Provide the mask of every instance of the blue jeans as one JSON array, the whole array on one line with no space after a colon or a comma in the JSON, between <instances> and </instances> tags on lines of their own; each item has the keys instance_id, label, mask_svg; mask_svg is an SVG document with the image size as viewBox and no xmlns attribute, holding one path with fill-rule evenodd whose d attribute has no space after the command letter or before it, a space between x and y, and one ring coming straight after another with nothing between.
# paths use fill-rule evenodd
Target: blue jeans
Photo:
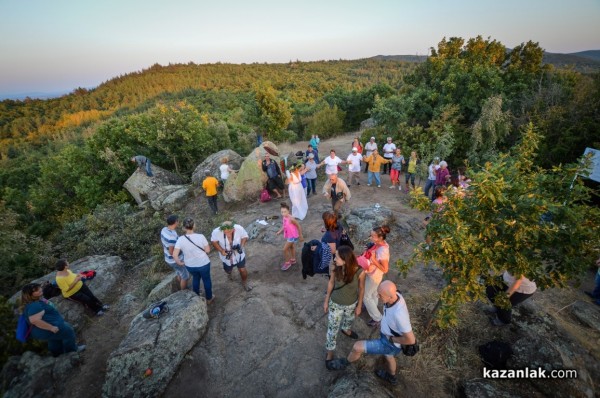
<instances>
[{"instance_id":1,"label":"blue jeans","mask_svg":"<svg viewBox=\"0 0 600 398\"><path fill-rule=\"evenodd\" d=\"M430 197L429 192L430 189L434 188L435 182L435 180L433 180L427 179L427 181L424 188L424 194L426 197ZM433 193L432 194L433 196Z\"/></svg>"},{"instance_id":2,"label":"blue jeans","mask_svg":"<svg viewBox=\"0 0 600 398\"><path fill-rule=\"evenodd\" d=\"M153 177L153 174L151 168L151 163L150 159L147 159L145 169L147 176L152 177Z\"/></svg>"},{"instance_id":3,"label":"blue jeans","mask_svg":"<svg viewBox=\"0 0 600 398\"><path fill-rule=\"evenodd\" d=\"M66 322L56 325L60 330L56 333L35 327L32 327L31 336L35 339L48 341L48 348L54 357L62 354L77 351L76 337L74 330L70 324Z\"/></svg>"},{"instance_id":4,"label":"blue jeans","mask_svg":"<svg viewBox=\"0 0 600 398\"><path fill-rule=\"evenodd\" d=\"M316 177L315 179L311 179L307 178L306 180L307 182L307 194L308 196L311 192L316 195Z\"/></svg>"},{"instance_id":5,"label":"blue jeans","mask_svg":"<svg viewBox=\"0 0 600 398\"><path fill-rule=\"evenodd\" d=\"M396 356L403 350L399 347L395 346L395 344L390 343L388 339L384 334L380 332L380 339L368 340L365 343L365 354L377 355Z\"/></svg>"},{"instance_id":6,"label":"blue jeans","mask_svg":"<svg viewBox=\"0 0 600 398\"><path fill-rule=\"evenodd\" d=\"M381 185L380 177L380 173L378 172L374 172L368 171L368 182L369 186L372 182L372 179L374 175L376 182L378 186Z\"/></svg>"},{"instance_id":7,"label":"blue jeans","mask_svg":"<svg viewBox=\"0 0 600 398\"><path fill-rule=\"evenodd\" d=\"M593 297L598 300L600 300L600 272L598 272L596 273L595 282L596 285L592 293Z\"/></svg>"},{"instance_id":8,"label":"blue jeans","mask_svg":"<svg viewBox=\"0 0 600 398\"><path fill-rule=\"evenodd\" d=\"M210 274L210 262L204 266L198 267L192 267L186 266L186 268L193 279L192 284L192 289L195 293L199 295L200 281L202 279L207 300L212 299L212 284Z\"/></svg>"}]
</instances>

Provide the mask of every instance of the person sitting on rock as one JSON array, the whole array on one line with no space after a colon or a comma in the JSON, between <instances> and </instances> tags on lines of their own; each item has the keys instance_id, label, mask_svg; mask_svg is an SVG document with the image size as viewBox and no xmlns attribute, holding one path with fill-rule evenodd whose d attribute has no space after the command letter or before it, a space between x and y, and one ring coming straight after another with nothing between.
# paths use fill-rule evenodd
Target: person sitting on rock
<instances>
[{"instance_id":1,"label":"person sitting on rock","mask_svg":"<svg viewBox=\"0 0 600 398\"><path fill-rule=\"evenodd\" d=\"M140 155L135 155L137 156L133 156L130 160L134 163L137 163L137 170L142 171L140 170L144 169L148 177L153 177L153 174L151 168L151 161L147 157Z\"/></svg>"},{"instance_id":2,"label":"person sitting on rock","mask_svg":"<svg viewBox=\"0 0 600 398\"><path fill-rule=\"evenodd\" d=\"M84 282L84 276L74 274L69 268L69 262L65 259L60 259L55 263L56 275L56 281L57 285L61 290L63 297L80 303L91 310L98 316L102 316L109 306L102 303L92 292Z\"/></svg>"},{"instance_id":3,"label":"person sitting on rock","mask_svg":"<svg viewBox=\"0 0 600 398\"><path fill-rule=\"evenodd\" d=\"M259 158L259 166L263 169L261 170L267 174L267 190L272 194L274 193L278 196L274 197L277 199L282 197L282 193L284 189L284 183L281 175L281 171L279 167L275 161L271 160L269 153L266 153L262 162L261 162ZM257 148L256 153L258 158L259 151Z\"/></svg>"},{"instance_id":4,"label":"person sitting on rock","mask_svg":"<svg viewBox=\"0 0 600 398\"><path fill-rule=\"evenodd\" d=\"M238 268L244 290L248 291L252 290L252 286L247 283L248 274L246 268L246 254L244 249L249 237L247 231L240 225L229 220L223 222L221 225L213 230L211 236L211 242L213 246L218 253L223 265L224 270L228 276L229 280L233 280L232 272L234 267Z\"/></svg>"},{"instance_id":5,"label":"person sitting on rock","mask_svg":"<svg viewBox=\"0 0 600 398\"><path fill-rule=\"evenodd\" d=\"M335 359L330 361L327 365L327 369L332 370L338 370L346 368L349 364L357 361L361 357L363 353L369 355L384 355L387 365L388 371L380 369L375 372L376 376L394 385L398 383L396 372L397 366L395 356L402 352L402 345L411 345L416 343L416 339L412 330L410 319L406 303L401 294L397 291L396 286L393 282L386 280L380 284L377 291L380 299L384 304L384 314L381 322L380 333L380 338L372 340L361 340L354 343L352 350L346 358Z\"/></svg>"}]
</instances>

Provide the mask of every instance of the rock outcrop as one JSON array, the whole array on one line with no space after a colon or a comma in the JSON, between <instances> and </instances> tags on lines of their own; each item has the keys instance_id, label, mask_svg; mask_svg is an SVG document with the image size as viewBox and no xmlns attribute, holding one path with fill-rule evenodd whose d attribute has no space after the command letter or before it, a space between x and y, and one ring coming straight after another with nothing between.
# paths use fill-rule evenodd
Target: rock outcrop
<instances>
[{"instance_id":1,"label":"rock outcrop","mask_svg":"<svg viewBox=\"0 0 600 398\"><path fill-rule=\"evenodd\" d=\"M347 373L338 379L332 387L328 395L328 398L352 398L375 397L388 397L392 398L397 396L395 394L385 388L379 380L370 372L359 372L357 373Z\"/></svg>"},{"instance_id":2,"label":"rock outcrop","mask_svg":"<svg viewBox=\"0 0 600 398\"><path fill-rule=\"evenodd\" d=\"M185 355L200 339L204 335L208 322L207 308L205 300L189 290L174 293L166 298L170 312L162 314L159 319L145 319L140 312L132 321L129 332L117 349L111 355L108 361L105 383L103 387L103 397L156 397L161 396ZM144 377L147 369L152 369L152 375Z\"/></svg>"},{"instance_id":3,"label":"rock outcrop","mask_svg":"<svg viewBox=\"0 0 600 398\"><path fill-rule=\"evenodd\" d=\"M142 205L147 201L156 210L160 210L164 209L171 210L177 210L185 201L190 192L190 186L183 185L184 181L179 175L172 173L152 164L153 177L148 177L144 171L136 170L122 186L130 193L136 201L138 205Z\"/></svg>"},{"instance_id":4,"label":"rock outcrop","mask_svg":"<svg viewBox=\"0 0 600 398\"><path fill-rule=\"evenodd\" d=\"M367 129L373 128L377 126L377 124L376 120L372 118L368 118L368 119L362 121L360 125L360 131L363 131Z\"/></svg>"},{"instance_id":5,"label":"rock outcrop","mask_svg":"<svg viewBox=\"0 0 600 398\"><path fill-rule=\"evenodd\" d=\"M205 176L204 171L206 170L210 170L211 175L220 180L220 170L221 160L223 157L227 157L229 166L236 171L240 168L244 158L234 151L229 149L225 149L208 156L201 164L197 166L192 175L192 184L196 187L200 185Z\"/></svg>"},{"instance_id":6,"label":"rock outcrop","mask_svg":"<svg viewBox=\"0 0 600 398\"><path fill-rule=\"evenodd\" d=\"M61 391L60 387L64 385L64 380L70 377L75 367L79 365L80 361L80 357L78 353L71 353L62 355L56 358L49 356L40 356L32 352L28 351L21 356L9 358L2 371L2 385L6 389L3 396L5 398L51 398L65 394L69 396L68 392Z\"/></svg>"}]
</instances>

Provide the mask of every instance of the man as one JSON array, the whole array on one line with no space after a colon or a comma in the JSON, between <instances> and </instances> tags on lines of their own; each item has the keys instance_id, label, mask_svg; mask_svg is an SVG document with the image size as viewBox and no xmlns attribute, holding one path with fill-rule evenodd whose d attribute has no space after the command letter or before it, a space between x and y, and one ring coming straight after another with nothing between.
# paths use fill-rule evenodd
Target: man
<instances>
[{"instance_id":1,"label":"man","mask_svg":"<svg viewBox=\"0 0 600 398\"><path fill-rule=\"evenodd\" d=\"M392 138L391 137L387 137L387 141L386 143L383 147L383 153L384 151L383 157L391 161L391 160L396 149L396 145L392 142ZM387 171L388 173L391 167L391 164L388 163L383 165L383 170L382 174L386 174Z\"/></svg>"},{"instance_id":2,"label":"man","mask_svg":"<svg viewBox=\"0 0 600 398\"><path fill-rule=\"evenodd\" d=\"M379 156L377 149L374 149L371 155L363 158L363 159L368 165L368 186L370 186L374 176L379 189L381 187L380 172L382 164L391 163L391 160L384 159L383 157Z\"/></svg>"},{"instance_id":3,"label":"man","mask_svg":"<svg viewBox=\"0 0 600 398\"><path fill-rule=\"evenodd\" d=\"M202 187L205 191L208 203L214 215L218 214L217 201L218 187L219 183L217 179L210 175L210 170L204 170L205 178L202 183Z\"/></svg>"},{"instance_id":4,"label":"man","mask_svg":"<svg viewBox=\"0 0 600 398\"><path fill-rule=\"evenodd\" d=\"M345 164L348 162L342 160L336 156L336 152L333 148L330 151L330 156L324 159L318 166L319 167L326 165L325 173L329 176L330 175L338 173L338 166L341 164Z\"/></svg>"},{"instance_id":5,"label":"man","mask_svg":"<svg viewBox=\"0 0 600 398\"><path fill-rule=\"evenodd\" d=\"M181 290L185 290L190 276L185 266L178 266L173 256L174 247L177 241L178 236L176 229L179 224L177 215L169 215L166 220L167 226L162 229L160 234L163 247L164 257L166 264L176 272L180 287ZM180 254L180 260L183 260L183 256Z\"/></svg>"},{"instance_id":6,"label":"man","mask_svg":"<svg viewBox=\"0 0 600 398\"><path fill-rule=\"evenodd\" d=\"M351 154L349 154L347 158L348 168L348 182L350 186L353 185L353 181L356 180L356 185L360 185L360 176L362 156L358 151L358 147L353 147Z\"/></svg>"},{"instance_id":7,"label":"man","mask_svg":"<svg viewBox=\"0 0 600 398\"><path fill-rule=\"evenodd\" d=\"M436 156L428 167L428 179L425 186L424 191L424 195L429 198L429 190L435 187L436 175L439 168L440 158ZM431 196L432 198L433 196L433 192Z\"/></svg>"},{"instance_id":8,"label":"man","mask_svg":"<svg viewBox=\"0 0 600 398\"><path fill-rule=\"evenodd\" d=\"M319 164L318 151L314 149L312 145L309 144L305 153L305 163L307 162L310 154L312 154L315 162Z\"/></svg>"},{"instance_id":9,"label":"man","mask_svg":"<svg viewBox=\"0 0 600 398\"><path fill-rule=\"evenodd\" d=\"M244 248L249 237L245 229L241 225L235 224L233 221L229 220L224 222L218 227L213 230L211 236L211 242L217 252L219 252L219 256L223 264L223 268L227 275L229 280L233 280L232 271L236 266L241 277L242 285L245 291L249 292L253 288L247 282L248 275L246 269L246 261Z\"/></svg>"},{"instance_id":10,"label":"man","mask_svg":"<svg viewBox=\"0 0 600 398\"><path fill-rule=\"evenodd\" d=\"M371 156L374 150L377 150L377 145L375 142L375 137L371 137L369 142L366 144L364 149L366 152L364 157ZM366 174L368 171L368 164L366 164L364 173L365 172Z\"/></svg>"},{"instance_id":11,"label":"man","mask_svg":"<svg viewBox=\"0 0 600 398\"><path fill-rule=\"evenodd\" d=\"M598 268L598 270L595 277L595 287L593 291L586 291L585 293L594 300L595 304L600 305L600 258L598 258L595 263Z\"/></svg>"},{"instance_id":12,"label":"man","mask_svg":"<svg viewBox=\"0 0 600 398\"><path fill-rule=\"evenodd\" d=\"M130 159L132 163L137 163L137 170L142 170L143 167L148 177L153 177L153 174L151 170L151 163L150 159L146 158L147 157L140 155L136 155L138 156L135 156Z\"/></svg>"},{"instance_id":13,"label":"man","mask_svg":"<svg viewBox=\"0 0 600 398\"><path fill-rule=\"evenodd\" d=\"M324 184L323 191L324 196L331 198L333 212L339 216L341 214L340 212L344 203L349 201L351 197L351 193L348 187L343 179L339 178L337 174L332 174L328 176L328 181Z\"/></svg>"},{"instance_id":14,"label":"man","mask_svg":"<svg viewBox=\"0 0 600 398\"><path fill-rule=\"evenodd\" d=\"M262 169L267 175L267 189L271 194L273 193L277 194L276 199L281 199L284 188L284 184L283 180L281 176L281 172L279 167L275 161L271 160L269 153L266 153L262 162L260 160L257 148L257 158L259 158L259 165Z\"/></svg>"},{"instance_id":15,"label":"man","mask_svg":"<svg viewBox=\"0 0 600 398\"><path fill-rule=\"evenodd\" d=\"M395 386L398 382L396 375L396 370L397 366L395 356L402 352L402 345L411 345L416 343L416 339L412 330L410 319L406 304L401 294L397 292L395 284L387 279L378 286L378 294L384 305L383 316L380 327L380 338L373 340L362 340L355 343L347 358L336 359L331 361L328 365L328 370L336 370L343 369L351 363L356 362L364 353L368 355L384 355L387 363L388 370L378 370L374 373L379 377Z\"/></svg>"}]
</instances>

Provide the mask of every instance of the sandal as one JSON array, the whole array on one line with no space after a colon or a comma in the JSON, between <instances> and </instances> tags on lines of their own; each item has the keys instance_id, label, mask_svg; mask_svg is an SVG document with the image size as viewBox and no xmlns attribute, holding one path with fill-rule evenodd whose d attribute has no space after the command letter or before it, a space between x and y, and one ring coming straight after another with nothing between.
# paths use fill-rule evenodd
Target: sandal
<instances>
[{"instance_id":1,"label":"sandal","mask_svg":"<svg viewBox=\"0 0 600 398\"><path fill-rule=\"evenodd\" d=\"M391 374L384 370L379 370L375 371L375 375L380 378L388 382L393 385L397 385L398 384L398 380L396 376Z\"/></svg>"},{"instance_id":2,"label":"sandal","mask_svg":"<svg viewBox=\"0 0 600 398\"><path fill-rule=\"evenodd\" d=\"M288 261L289 262L284 262L281 268L282 271L287 271L292 265L292 263Z\"/></svg>"},{"instance_id":3,"label":"sandal","mask_svg":"<svg viewBox=\"0 0 600 398\"><path fill-rule=\"evenodd\" d=\"M350 329L350 333L346 333L343 329L342 332L345 336L346 336L352 339L358 340L358 336L356 332L351 330Z\"/></svg>"}]
</instances>

